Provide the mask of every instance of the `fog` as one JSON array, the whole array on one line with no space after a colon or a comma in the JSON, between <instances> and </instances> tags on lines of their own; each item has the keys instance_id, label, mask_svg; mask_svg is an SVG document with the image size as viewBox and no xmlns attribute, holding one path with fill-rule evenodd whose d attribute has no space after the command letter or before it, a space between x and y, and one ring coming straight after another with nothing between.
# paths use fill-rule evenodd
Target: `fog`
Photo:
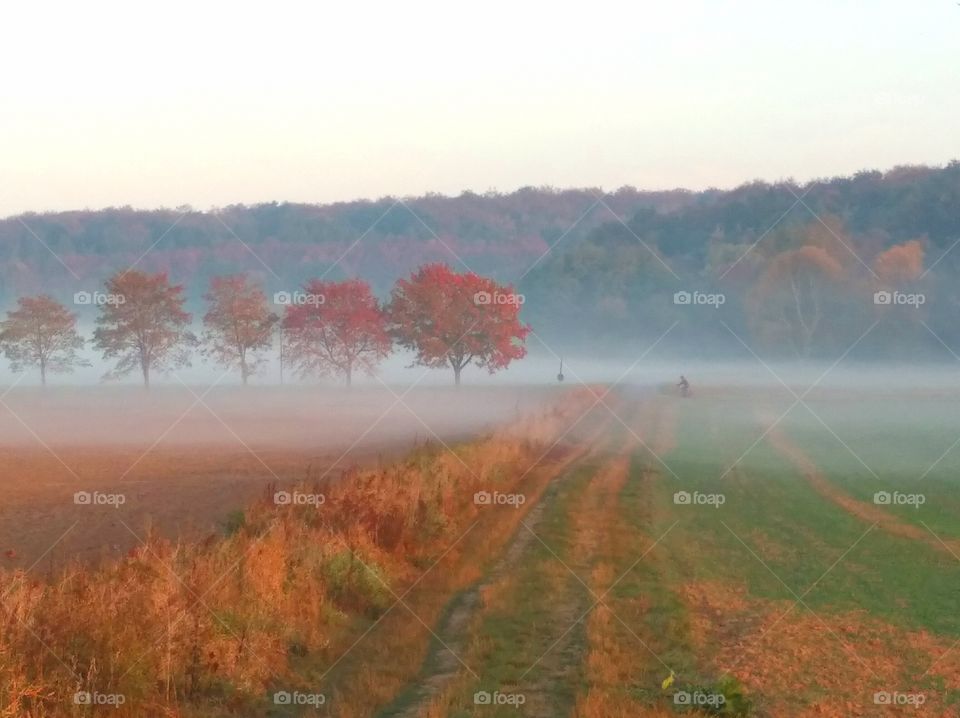
<instances>
[{"instance_id":1,"label":"fog","mask_svg":"<svg viewBox=\"0 0 960 718\"><path fill-rule=\"evenodd\" d=\"M380 450L423 440L456 440L484 431L544 404L552 392L546 388L493 388L385 387L362 386L351 388L308 386L183 386L166 384L146 390L132 386L8 388L0 407L0 445L43 444L52 446L153 445L227 445L305 449L319 452L337 449Z\"/></svg>"},{"instance_id":2,"label":"fog","mask_svg":"<svg viewBox=\"0 0 960 718\"><path fill-rule=\"evenodd\" d=\"M96 560L136 546L149 529L169 538L200 536L219 531L225 518L278 487L325 478L338 481L350 468L383 465L428 442L443 448L473 438L524 413L537 411L556 393L553 388L397 387L248 386L187 386L167 383L146 390L132 385L23 387L6 387L0 399L0 547L13 552L6 563L27 568L43 557L57 567L73 559ZM93 507L77 503L76 492L96 492L124 497L120 508Z\"/></svg>"},{"instance_id":3,"label":"fog","mask_svg":"<svg viewBox=\"0 0 960 718\"><path fill-rule=\"evenodd\" d=\"M558 381L559 357L531 346L531 355L494 376L473 366L464 371L462 387L453 386L452 370L409 367L410 358L398 355L383 363L376 377L358 377L352 389L329 381L279 380L279 366L270 364L244 388L236 374L203 363L159 377L148 392L132 377L122 382L100 382L105 364L85 368L75 375L59 376L44 390L32 374L5 377L0 393L0 545L16 549L13 565L30 566L63 534L49 560L57 565L76 558L92 561L135 546L148 526L171 538L215 532L229 513L242 509L270 488L328 476L336 479L351 467L383 465L425 442L452 447L550 403L565 391L587 384L599 391L615 383L620 396L606 400L611 410L629 419L629 402L677 393L679 375L688 377L694 396L683 409L737 436L728 442L729 462L749 452L770 423L803 396L805 405L793 407L782 428L811 435L823 469L883 474L882 466L895 467L895 456L875 458L877 449L926 426L931 446L898 474L915 479L949 449L960 427L955 414L958 369L952 364L869 363L849 360L829 362L766 362L756 357L710 362L640 348L633 359L599 358L582 349L564 357L564 381ZM122 492L126 505L96 512L97 521L87 521L88 507L74 505L77 491ZM689 458L681 468L675 457L664 456L674 478L722 479L716 467ZM949 456L938 463L937 473L957 468Z\"/></svg>"},{"instance_id":4,"label":"fog","mask_svg":"<svg viewBox=\"0 0 960 718\"><path fill-rule=\"evenodd\" d=\"M463 383L472 387L556 386L562 354L565 384L610 383L658 386L676 382L682 373L694 384L721 386L781 386L782 381L798 392L812 386L874 390L903 389L946 389L960 382L960 360L944 350L942 360L904 361L866 361L861 357L839 356L829 360L787 361L756 356L743 349L739 359L726 350L718 360L704 360L702 351L689 354L674 347L661 349L652 342L623 349L613 358L604 350L593 351L586 347L548 346L536 337L527 340L529 356L492 375L484 369L469 365L463 372ZM380 389L389 395L388 387L398 393L412 387L450 387L454 383L452 370L412 366L412 354L399 349L379 366L374 376L357 373L353 380L355 388ZM239 372L212 364L196 352L189 366L154 374L150 380L155 386L188 387L199 393L214 387L240 387ZM113 366L88 346L80 354L91 366L77 367L73 373L48 375L50 387L100 387L105 390L122 386L136 387L142 383L137 372L117 380L104 380L104 376ZM300 377L287 365L283 372L275 356L267 356L256 375L250 378L251 387L285 386L335 390L343 384L338 377ZM0 363L0 386L22 388L39 386L39 374L31 369L15 375L5 361Z\"/></svg>"}]
</instances>

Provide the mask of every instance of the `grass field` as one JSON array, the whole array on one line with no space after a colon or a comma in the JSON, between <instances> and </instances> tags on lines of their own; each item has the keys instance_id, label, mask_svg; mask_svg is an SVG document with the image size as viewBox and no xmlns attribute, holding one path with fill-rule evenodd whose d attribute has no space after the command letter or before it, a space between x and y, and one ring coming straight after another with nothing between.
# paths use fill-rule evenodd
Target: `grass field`
<instances>
[{"instance_id":1,"label":"grass field","mask_svg":"<svg viewBox=\"0 0 960 718\"><path fill-rule=\"evenodd\" d=\"M224 663L237 633L242 637L231 667L202 665L203 678L140 657L166 676L166 694L152 694L151 712L112 710L112 715L313 715L401 717L570 716L581 718L688 715L763 716L952 716L960 714L960 418L956 396L814 392L799 403L787 392L704 387L690 400L651 390L595 388L545 420L516 424L487 439L422 450L397 466L348 481L316 518L259 507L220 545L163 556L190 578L200 569L230 577L203 599L228 631L184 604L183 615L206 623L207 643ZM98 656L85 647L85 668L94 656L101 675L140 676L136 689L150 695L150 670L126 665L142 651ZM0 649L0 706L11 705L10 659ZM78 627L58 644L52 625L36 625L59 652L77 645ZM141 633L119 605L112 619L131 642ZM276 702L277 691L324 698L319 705ZM48 710L0 715L93 715L99 711ZM267 671L238 656L243 647L268 659ZM494 491L523 500L483 501L475 492ZM22 669L20 681L36 680L41 660ZM106 582L124 580L121 572L99 577ZM235 556L241 573L229 572Z\"/></svg>"},{"instance_id":2,"label":"grass field","mask_svg":"<svg viewBox=\"0 0 960 718\"><path fill-rule=\"evenodd\" d=\"M424 661L416 692L406 691L378 715L474 716L525 715L613 716L703 714L774 716L956 715L960 708L960 553L959 452L948 451L960 435L960 420L953 397L900 396L877 398L820 393L798 404L786 393L702 391L693 399L623 393L610 406L622 421L614 421L585 458L552 484L534 521L524 523L518 536L535 535L511 561L512 569L485 578L473 612L450 634L433 637L437 653L456 643L460 665L441 677L430 659ZM874 502L876 492L923 497L908 504Z\"/></svg>"}]
</instances>

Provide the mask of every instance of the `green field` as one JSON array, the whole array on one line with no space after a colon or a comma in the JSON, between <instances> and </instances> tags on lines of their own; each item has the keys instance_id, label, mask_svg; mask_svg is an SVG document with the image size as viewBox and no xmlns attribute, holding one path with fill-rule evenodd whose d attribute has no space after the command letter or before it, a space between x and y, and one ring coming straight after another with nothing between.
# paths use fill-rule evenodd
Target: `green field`
<instances>
[{"instance_id":1,"label":"green field","mask_svg":"<svg viewBox=\"0 0 960 718\"><path fill-rule=\"evenodd\" d=\"M542 499L541 515L521 530L535 535L505 570L487 578L461 640L463 669L418 706L400 700L383 715L576 715L581 717L692 714L775 716L882 716L909 710L922 715L951 715L960 710L960 647L960 571L960 448L948 451L960 435L960 414L953 399L905 396L874 398L822 394L792 408L788 394L715 390L685 401L666 395L623 393L611 407L619 416L590 455L558 479ZM922 504L876 504L876 492L923 496ZM514 703L477 704L477 691ZM691 503L676 503L678 491L692 495ZM759 441L774 419L783 418ZM429 661L422 680L430 681Z\"/></svg>"}]
</instances>

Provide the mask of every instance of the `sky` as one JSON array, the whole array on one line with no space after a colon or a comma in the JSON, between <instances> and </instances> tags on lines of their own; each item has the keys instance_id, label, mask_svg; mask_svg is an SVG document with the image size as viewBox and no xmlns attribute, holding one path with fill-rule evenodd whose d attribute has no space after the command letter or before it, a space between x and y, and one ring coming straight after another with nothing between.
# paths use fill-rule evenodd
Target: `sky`
<instances>
[{"instance_id":1,"label":"sky","mask_svg":"<svg viewBox=\"0 0 960 718\"><path fill-rule=\"evenodd\" d=\"M270 201L325 202L377 197L513 189L524 186L675 188L731 187L753 179L808 179L905 164L942 164L960 156L960 6L953 0L654 2L396 2L111 2L57 3L38 1L4 6L0 83L0 215L113 206L199 208Z\"/></svg>"}]
</instances>

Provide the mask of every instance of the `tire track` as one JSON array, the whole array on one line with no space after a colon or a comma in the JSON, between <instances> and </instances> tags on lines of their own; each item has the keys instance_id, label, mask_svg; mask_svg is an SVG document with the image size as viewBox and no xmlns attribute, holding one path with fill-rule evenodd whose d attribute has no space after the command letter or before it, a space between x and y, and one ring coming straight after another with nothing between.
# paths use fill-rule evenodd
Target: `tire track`
<instances>
[{"instance_id":1,"label":"tire track","mask_svg":"<svg viewBox=\"0 0 960 718\"><path fill-rule=\"evenodd\" d=\"M602 448L602 440L612 425L612 417L603 414L601 419L593 429L588 431L572 451L550 470L548 478L540 484L531 506L520 520L522 524L515 531L505 551L482 580L457 596L451 601L438 626L433 629L440 639L433 642L417 681L402 692L394 702L379 714L383 718L415 718L440 714L432 704L466 668L460 656L465 653L470 636L469 627L481 606L481 597L506 576L522 559L536 540L534 530L541 521L558 485L562 481ZM597 412L603 409L594 408L590 412Z\"/></svg>"},{"instance_id":2,"label":"tire track","mask_svg":"<svg viewBox=\"0 0 960 718\"><path fill-rule=\"evenodd\" d=\"M960 553L960 542L956 541L943 542L926 530L903 521L877 505L868 503L852 497L827 479L809 455L786 435L778 424L768 432L766 439L770 445L796 467L819 494L863 522L876 525L882 530L894 536L922 543L941 552L946 552L957 558ZM774 420L768 412L760 412L760 419L766 423Z\"/></svg>"}]
</instances>

